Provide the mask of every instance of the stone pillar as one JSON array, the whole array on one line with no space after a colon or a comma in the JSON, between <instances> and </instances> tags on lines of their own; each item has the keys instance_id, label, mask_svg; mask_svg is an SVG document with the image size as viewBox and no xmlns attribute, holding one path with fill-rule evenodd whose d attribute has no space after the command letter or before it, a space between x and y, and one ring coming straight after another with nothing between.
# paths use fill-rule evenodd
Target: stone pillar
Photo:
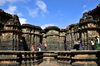
<instances>
[{"instance_id":1,"label":"stone pillar","mask_svg":"<svg viewBox=\"0 0 100 66\"><path fill-rule=\"evenodd\" d=\"M44 36L46 36L47 46L48 44L47 49L49 51L57 51L61 49L59 49L60 45L59 42L61 41L59 36L60 32L59 34L60 29L58 27L54 26L50 26L44 29L46 31L46 35Z\"/></svg>"},{"instance_id":2,"label":"stone pillar","mask_svg":"<svg viewBox=\"0 0 100 66\"><path fill-rule=\"evenodd\" d=\"M62 52L63 51L67 48L66 44L66 40L65 31L67 30L63 29L61 30L60 31L60 35L59 44L59 48Z\"/></svg>"}]
</instances>

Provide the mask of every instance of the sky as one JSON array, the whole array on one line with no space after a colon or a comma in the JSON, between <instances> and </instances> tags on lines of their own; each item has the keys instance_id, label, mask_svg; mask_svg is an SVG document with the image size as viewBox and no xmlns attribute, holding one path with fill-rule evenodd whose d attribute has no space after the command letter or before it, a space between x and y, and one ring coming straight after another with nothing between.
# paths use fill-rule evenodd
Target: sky
<instances>
[{"instance_id":1,"label":"sky","mask_svg":"<svg viewBox=\"0 0 100 66\"><path fill-rule=\"evenodd\" d=\"M78 23L83 14L83 13L87 11L87 12L95 8L96 8L96 7L100 2L100 0L0 0L0 9L2 9L6 12L12 14L17 14L19 17L20 23L23 24L30 24L42 27L43 29L48 26L58 26L60 28L64 28L71 24L73 24Z\"/></svg>"}]
</instances>

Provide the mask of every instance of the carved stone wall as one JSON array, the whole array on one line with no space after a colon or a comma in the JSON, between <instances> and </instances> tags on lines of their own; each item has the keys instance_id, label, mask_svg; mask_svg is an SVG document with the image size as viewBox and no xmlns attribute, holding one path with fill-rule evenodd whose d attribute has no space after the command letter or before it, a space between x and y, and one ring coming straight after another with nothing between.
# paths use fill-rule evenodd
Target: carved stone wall
<instances>
[{"instance_id":1,"label":"carved stone wall","mask_svg":"<svg viewBox=\"0 0 100 66\"><path fill-rule=\"evenodd\" d=\"M100 39L100 30L99 32L100 28L100 15L99 10L100 12L100 6L97 6L96 8L88 12L86 12L84 13L82 18L81 18L79 23L70 25L66 28L66 36L67 50L69 50L73 49L74 45L78 44L77 43L77 41L81 41L79 43L83 44L82 45L82 50L88 50L86 49L90 50L91 48L91 43L89 42L93 39L94 41L96 36L98 36Z\"/></svg>"},{"instance_id":2,"label":"carved stone wall","mask_svg":"<svg viewBox=\"0 0 100 66\"><path fill-rule=\"evenodd\" d=\"M40 38L41 40L41 33L40 35L41 28L37 26L35 26L28 24L23 24L22 26L22 30L23 34L22 35L25 39L25 43L28 48L27 50L31 50L32 43L34 46L36 51L37 50L38 50L39 43L41 43Z\"/></svg>"},{"instance_id":3,"label":"carved stone wall","mask_svg":"<svg viewBox=\"0 0 100 66\"><path fill-rule=\"evenodd\" d=\"M60 30L58 27L54 26L48 26L50 27L46 27L44 30L46 31L43 33L43 43L47 43L48 47L47 45L47 50L52 51L59 51L57 50L61 51L66 49L65 48L64 44L66 44L65 41L65 34L64 30Z\"/></svg>"},{"instance_id":4,"label":"carved stone wall","mask_svg":"<svg viewBox=\"0 0 100 66\"><path fill-rule=\"evenodd\" d=\"M16 15L11 15L7 13L6 13L2 10L0 10L0 23L3 25L0 25L2 29L0 31L0 50L24 50L23 47L23 45L21 41L21 32L20 25L21 27L18 16Z\"/></svg>"},{"instance_id":5,"label":"carved stone wall","mask_svg":"<svg viewBox=\"0 0 100 66\"><path fill-rule=\"evenodd\" d=\"M48 46L47 47L48 50L54 50L54 51L59 50L59 31L60 29L52 26L52 27L47 27L45 30L46 31L45 37L46 36L46 42ZM55 28L54 30L53 28ZM51 28L49 29L49 28ZM56 29L58 29L56 30ZM44 42L45 42L45 41Z\"/></svg>"},{"instance_id":6,"label":"carved stone wall","mask_svg":"<svg viewBox=\"0 0 100 66\"><path fill-rule=\"evenodd\" d=\"M66 45L66 35L65 37L66 31L65 33L66 30L65 29L61 29L60 31L60 35L58 41L59 39L59 50L62 51L67 50Z\"/></svg>"},{"instance_id":7,"label":"carved stone wall","mask_svg":"<svg viewBox=\"0 0 100 66\"><path fill-rule=\"evenodd\" d=\"M52 51L50 50L54 51L71 50L73 49L75 45L77 45L81 43L82 44L81 47L82 50L89 50L91 49L91 45L90 41L93 39L94 41L96 36L98 36L100 39L100 6L97 6L96 8L88 12L83 13L83 15L79 22L75 24L72 24L68 26L64 29L61 29L55 26L50 26L46 27L43 31L39 26L29 25L31 24L25 24L21 25L19 21L19 19L17 15L13 15L6 13L2 10L0 8L0 50L30 50L32 43L34 46L36 51L37 49L38 51L39 44L40 43L42 43L43 47L45 42L46 44L47 42L48 47L47 45L47 50Z\"/></svg>"}]
</instances>

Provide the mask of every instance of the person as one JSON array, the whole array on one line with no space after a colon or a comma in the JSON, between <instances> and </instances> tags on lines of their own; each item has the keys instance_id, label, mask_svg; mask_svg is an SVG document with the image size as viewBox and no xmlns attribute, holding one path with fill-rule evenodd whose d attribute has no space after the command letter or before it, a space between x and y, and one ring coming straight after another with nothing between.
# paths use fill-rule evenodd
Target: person
<instances>
[{"instance_id":1,"label":"person","mask_svg":"<svg viewBox=\"0 0 100 66\"><path fill-rule=\"evenodd\" d=\"M73 49L79 50L79 41L76 41L74 46Z\"/></svg>"},{"instance_id":2,"label":"person","mask_svg":"<svg viewBox=\"0 0 100 66\"><path fill-rule=\"evenodd\" d=\"M83 44L79 43L79 50L82 50L82 45Z\"/></svg>"},{"instance_id":3,"label":"person","mask_svg":"<svg viewBox=\"0 0 100 66\"><path fill-rule=\"evenodd\" d=\"M41 51L41 48L39 46L39 51Z\"/></svg>"},{"instance_id":4,"label":"person","mask_svg":"<svg viewBox=\"0 0 100 66\"><path fill-rule=\"evenodd\" d=\"M79 50L79 45L77 44L75 44L73 48L74 49Z\"/></svg>"},{"instance_id":5,"label":"person","mask_svg":"<svg viewBox=\"0 0 100 66\"><path fill-rule=\"evenodd\" d=\"M39 43L39 49L38 47L39 51L41 51L42 45L43 44Z\"/></svg>"},{"instance_id":6,"label":"person","mask_svg":"<svg viewBox=\"0 0 100 66\"><path fill-rule=\"evenodd\" d=\"M98 45L100 43L99 38L100 37L97 37Z\"/></svg>"},{"instance_id":7,"label":"person","mask_svg":"<svg viewBox=\"0 0 100 66\"><path fill-rule=\"evenodd\" d=\"M95 50L95 44L93 40L91 40L91 46L92 50Z\"/></svg>"},{"instance_id":8,"label":"person","mask_svg":"<svg viewBox=\"0 0 100 66\"><path fill-rule=\"evenodd\" d=\"M32 51L34 51L34 45L32 43L31 50Z\"/></svg>"},{"instance_id":9,"label":"person","mask_svg":"<svg viewBox=\"0 0 100 66\"><path fill-rule=\"evenodd\" d=\"M48 44L44 43L44 47L47 52L47 45Z\"/></svg>"},{"instance_id":10,"label":"person","mask_svg":"<svg viewBox=\"0 0 100 66\"><path fill-rule=\"evenodd\" d=\"M96 39L95 43L96 47L96 50L100 50L99 43L99 37L96 36L95 39Z\"/></svg>"}]
</instances>

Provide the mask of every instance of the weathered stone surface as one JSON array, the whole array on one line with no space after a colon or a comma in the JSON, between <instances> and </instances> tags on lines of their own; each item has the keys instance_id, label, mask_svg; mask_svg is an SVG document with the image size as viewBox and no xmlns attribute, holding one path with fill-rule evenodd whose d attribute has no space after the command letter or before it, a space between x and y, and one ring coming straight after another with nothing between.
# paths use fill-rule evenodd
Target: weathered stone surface
<instances>
[{"instance_id":1,"label":"weathered stone surface","mask_svg":"<svg viewBox=\"0 0 100 66\"><path fill-rule=\"evenodd\" d=\"M24 50L23 47L22 43L21 42L21 32L20 25L21 27L18 16L16 15L11 15L7 13L6 13L2 10L0 10L0 22L1 26L0 24L1 29L0 32L0 50Z\"/></svg>"},{"instance_id":2,"label":"weathered stone surface","mask_svg":"<svg viewBox=\"0 0 100 66\"><path fill-rule=\"evenodd\" d=\"M100 33L99 29L100 29L99 27L100 23L100 15L99 10L100 12L100 7L97 6L96 8L88 12L86 12L84 13L82 18L81 18L79 23L70 25L65 29L67 29L66 32L66 38L67 50L69 50L73 49L74 45L77 45L73 42L79 41L80 41L80 42L82 45L81 49L84 50L88 50L86 49L90 50L91 48L91 43L90 42L92 38L94 40L97 35L100 39Z\"/></svg>"},{"instance_id":3,"label":"weathered stone surface","mask_svg":"<svg viewBox=\"0 0 100 66\"><path fill-rule=\"evenodd\" d=\"M40 33L42 29L38 26L36 26L28 24L23 24L22 26L22 30L23 34L22 35L25 39L25 43L28 48L28 50L31 50L32 43L34 46L36 51L37 49L38 51L39 43L42 43L41 40L42 42L41 37L41 33Z\"/></svg>"},{"instance_id":4,"label":"weathered stone surface","mask_svg":"<svg viewBox=\"0 0 100 66\"><path fill-rule=\"evenodd\" d=\"M18 65L16 66L26 66L24 65L31 66L54 66L52 65L59 66L100 66L100 51L94 50L96 51L90 50L83 50L79 51L53 51L39 52L23 51L0 51L0 65L14 66Z\"/></svg>"},{"instance_id":5,"label":"weathered stone surface","mask_svg":"<svg viewBox=\"0 0 100 66\"><path fill-rule=\"evenodd\" d=\"M47 50L50 51L60 51L65 50L64 43L65 45L65 30L62 29L61 31L60 28L59 28L55 26L48 26L50 27L46 27L45 30L44 28L45 32L43 36L43 44L46 43L47 43L48 47L47 45Z\"/></svg>"},{"instance_id":6,"label":"weathered stone surface","mask_svg":"<svg viewBox=\"0 0 100 66\"><path fill-rule=\"evenodd\" d=\"M100 10L100 6L98 5L96 8L88 12L83 13L83 16L78 23L74 24L72 24L63 29L58 28L60 27L54 26L49 26L44 29L41 29L41 27L33 25L27 24L25 24L21 25L19 21L19 19L17 15L12 15L7 13L0 9L0 50L30 50L33 43L35 50L36 51L38 51L39 45L40 42L42 45L42 47L41 47L44 52L44 50L49 51L56 51L71 50L75 49L74 47L80 43L82 44L80 50L90 50L91 48L91 42L89 41L94 40L94 41L96 40L95 37L98 36L100 40L100 12L99 14ZM46 43L47 45L46 50L44 44Z\"/></svg>"}]
</instances>

